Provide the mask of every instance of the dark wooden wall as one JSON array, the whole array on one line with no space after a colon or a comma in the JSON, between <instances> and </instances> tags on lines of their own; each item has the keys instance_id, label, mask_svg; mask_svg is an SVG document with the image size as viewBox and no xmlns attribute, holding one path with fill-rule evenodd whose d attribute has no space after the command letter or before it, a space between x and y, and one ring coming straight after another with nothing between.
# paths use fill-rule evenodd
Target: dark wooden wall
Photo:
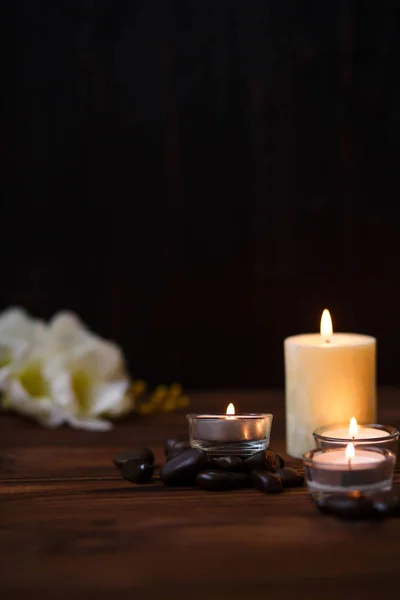
<instances>
[{"instance_id":1,"label":"dark wooden wall","mask_svg":"<svg viewBox=\"0 0 400 600\"><path fill-rule=\"evenodd\" d=\"M43 318L64 307L77 311L92 329L123 344L133 374L157 382L178 379L192 387L277 385L283 382L282 341L287 334L317 330L320 311L329 306L338 329L376 334L379 347L379 376L382 383L399 383L397 348L400 328L399 240L400 20L398 1L312 3L253 1L101 1L29 2L7 2L8 44L2 145L8 192L1 207L2 245L1 306L18 303Z\"/></svg>"}]
</instances>

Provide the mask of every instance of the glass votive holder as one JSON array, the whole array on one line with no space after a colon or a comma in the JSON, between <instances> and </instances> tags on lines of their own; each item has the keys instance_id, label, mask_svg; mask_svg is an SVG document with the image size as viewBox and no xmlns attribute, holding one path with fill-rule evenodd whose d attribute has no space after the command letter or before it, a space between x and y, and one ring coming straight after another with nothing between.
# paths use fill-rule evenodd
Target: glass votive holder
<instances>
[{"instance_id":1,"label":"glass votive holder","mask_svg":"<svg viewBox=\"0 0 400 600\"><path fill-rule=\"evenodd\" d=\"M308 489L314 499L318 502L327 497L331 497L335 495L347 495L353 493L367 496L389 491L392 487L393 472L396 459L395 455L385 448L365 447L361 449L357 447L355 454L349 461L346 457L345 448L318 448L308 451L304 456L305 476Z\"/></svg>"},{"instance_id":2,"label":"glass votive holder","mask_svg":"<svg viewBox=\"0 0 400 600\"><path fill-rule=\"evenodd\" d=\"M351 437L348 432L349 428L348 424L341 423L322 427L315 430L313 434L317 447L324 449L345 447L351 442L357 447L367 447L383 449L387 449L397 457L398 448L399 430L393 426L376 424L360 424L358 428L358 433L356 437Z\"/></svg>"},{"instance_id":3,"label":"glass votive holder","mask_svg":"<svg viewBox=\"0 0 400 600\"><path fill-rule=\"evenodd\" d=\"M261 413L249 414L225 415L187 414L190 444L194 448L200 448L212 456L247 456L268 448L270 437L273 415Z\"/></svg>"}]
</instances>

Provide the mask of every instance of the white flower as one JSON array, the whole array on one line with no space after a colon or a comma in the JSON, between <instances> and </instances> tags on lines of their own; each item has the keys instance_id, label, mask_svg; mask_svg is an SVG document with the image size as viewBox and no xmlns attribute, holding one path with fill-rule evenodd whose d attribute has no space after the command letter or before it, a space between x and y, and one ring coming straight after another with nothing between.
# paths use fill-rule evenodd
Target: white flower
<instances>
[{"instance_id":1,"label":"white flower","mask_svg":"<svg viewBox=\"0 0 400 600\"><path fill-rule=\"evenodd\" d=\"M28 316L22 309L16 308L11 308L0 314L0 389L3 381L6 380L10 373L15 367L23 365L35 346L38 342L43 334L45 326L41 321L35 320Z\"/></svg>"},{"instance_id":2,"label":"white flower","mask_svg":"<svg viewBox=\"0 0 400 600\"><path fill-rule=\"evenodd\" d=\"M22 359L35 341L38 330L42 331L43 325L40 321L34 320L30 317L21 308L11 308L0 314L0 369L5 365L13 361Z\"/></svg>"},{"instance_id":3,"label":"white flower","mask_svg":"<svg viewBox=\"0 0 400 600\"><path fill-rule=\"evenodd\" d=\"M103 416L116 417L131 410L133 401L128 392L130 381L125 369L123 356L117 345L102 339L86 329L74 313L58 313L47 326L32 319L19 309L13 309L0 316L0 389L4 392L6 406L33 418L45 426L56 427L64 423L73 427L99 431L108 429L113 426Z\"/></svg>"}]
</instances>

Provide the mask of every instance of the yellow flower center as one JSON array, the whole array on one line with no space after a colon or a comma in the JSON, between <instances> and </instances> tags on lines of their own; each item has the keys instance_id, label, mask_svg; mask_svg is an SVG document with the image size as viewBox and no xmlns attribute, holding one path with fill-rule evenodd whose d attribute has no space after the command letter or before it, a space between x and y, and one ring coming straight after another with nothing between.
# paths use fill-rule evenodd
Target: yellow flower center
<instances>
[{"instance_id":1,"label":"yellow flower center","mask_svg":"<svg viewBox=\"0 0 400 600\"><path fill-rule=\"evenodd\" d=\"M49 391L47 383L42 374L41 364L38 359L27 364L19 374L19 381L31 397L40 397L47 396Z\"/></svg>"},{"instance_id":2,"label":"yellow flower center","mask_svg":"<svg viewBox=\"0 0 400 600\"><path fill-rule=\"evenodd\" d=\"M0 352L0 369L10 364L11 360L11 355L10 351L2 349L1 347Z\"/></svg>"},{"instance_id":3,"label":"yellow flower center","mask_svg":"<svg viewBox=\"0 0 400 600\"><path fill-rule=\"evenodd\" d=\"M78 410L81 415L89 414L90 410L91 388L91 378L89 374L83 370L78 369L71 374L71 378L72 388L74 392L78 407Z\"/></svg>"}]
</instances>

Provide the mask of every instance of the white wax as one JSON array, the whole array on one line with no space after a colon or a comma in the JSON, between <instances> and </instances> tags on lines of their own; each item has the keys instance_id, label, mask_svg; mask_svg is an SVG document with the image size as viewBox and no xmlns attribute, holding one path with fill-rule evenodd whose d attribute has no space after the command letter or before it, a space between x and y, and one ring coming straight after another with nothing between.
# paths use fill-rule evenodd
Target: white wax
<instances>
[{"instance_id":1,"label":"white wax","mask_svg":"<svg viewBox=\"0 0 400 600\"><path fill-rule=\"evenodd\" d=\"M305 452L314 446L313 431L317 428L335 423L348 423L353 416L360 422L372 423L376 421L376 340L372 337L356 334L333 333L328 344L320 334L305 334L287 338L284 343L285 358L287 451L289 455L301 458Z\"/></svg>"},{"instance_id":2,"label":"white wax","mask_svg":"<svg viewBox=\"0 0 400 600\"><path fill-rule=\"evenodd\" d=\"M322 434L322 437L345 439L351 441L352 439L357 440L362 440L366 439L379 438L389 436L388 432L384 430L358 426L358 431L355 436L351 436L349 432L349 428L339 428L335 429L327 430Z\"/></svg>"},{"instance_id":3,"label":"white wax","mask_svg":"<svg viewBox=\"0 0 400 600\"><path fill-rule=\"evenodd\" d=\"M315 453L312 459L313 464L324 467L331 468L343 468L355 470L361 470L370 468L376 466L380 463L384 462L385 457L380 454L369 451L365 451L356 449L356 454L350 461L346 456L344 448L327 452Z\"/></svg>"},{"instance_id":4,"label":"white wax","mask_svg":"<svg viewBox=\"0 0 400 600\"><path fill-rule=\"evenodd\" d=\"M251 416L247 415L237 415L233 416L227 415L199 415L195 420L195 436L199 439L223 442L235 442L265 439L272 420L272 415L260 415Z\"/></svg>"},{"instance_id":5,"label":"white wax","mask_svg":"<svg viewBox=\"0 0 400 600\"><path fill-rule=\"evenodd\" d=\"M327 348L347 346L356 346L354 347L369 345L372 340L376 341L374 337L359 334L347 333L332 333L329 337L329 342L327 342L323 336L317 332L313 334L302 334L286 338L287 341L295 342L297 346L308 347L314 347Z\"/></svg>"}]
</instances>

